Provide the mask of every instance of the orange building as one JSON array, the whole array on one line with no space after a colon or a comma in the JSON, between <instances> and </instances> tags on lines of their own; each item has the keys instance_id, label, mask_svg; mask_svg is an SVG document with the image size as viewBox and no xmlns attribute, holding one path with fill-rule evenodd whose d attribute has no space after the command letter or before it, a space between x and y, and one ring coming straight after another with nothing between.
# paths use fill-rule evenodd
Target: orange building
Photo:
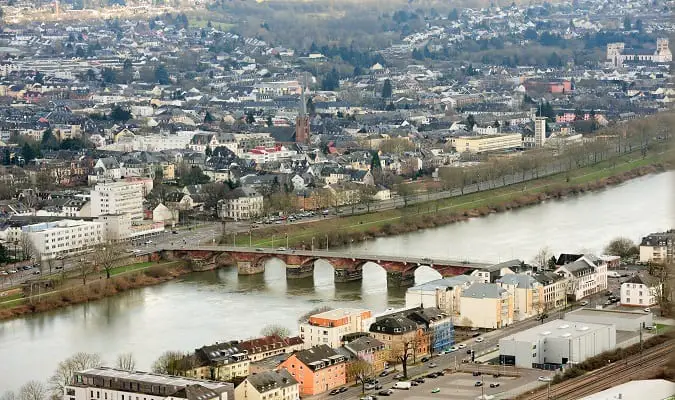
<instances>
[{"instance_id":1,"label":"orange building","mask_svg":"<svg viewBox=\"0 0 675 400\"><path fill-rule=\"evenodd\" d=\"M339 354L327 345L320 345L309 349L297 352L290 356L287 360L280 364L280 368L287 370L300 384L300 396L310 396L326 392L340 386L346 384L346 361L344 356Z\"/></svg>"}]
</instances>

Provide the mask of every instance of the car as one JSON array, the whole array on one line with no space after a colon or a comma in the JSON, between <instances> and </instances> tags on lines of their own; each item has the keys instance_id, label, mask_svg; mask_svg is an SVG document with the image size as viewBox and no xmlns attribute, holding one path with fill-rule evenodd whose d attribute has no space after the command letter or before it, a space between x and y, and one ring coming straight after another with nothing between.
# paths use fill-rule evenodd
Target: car
<instances>
[{"instance_id":1,"label":"car","mask_svg":"<svg viewBox=\"0 0 675 400\"><path fill-rule=\"evenodd\" d=\"M490 388L496 388L500 386L500 383L496 382L494 383L490 383Z\"/></svg>"},{"instance_id":2,"label":"car","mask_svg":"<svg viewBox=\"0 0 675 400\"><path fill-rule=\"evenodd\" d=\"M425 363L429 361L429 357L425 357L427 356L423 357L422 356L421 361L423 363Z\"/></svg>"},{"instance_id":3,"label":"car","mask_svg":"<svg viewBox=\"0 0 675 400\"><path fill-rule=\"evenodd\" d=\"M261 252L265 250L261 248L260 248L256 248L255 250L259 252Z\"/></svg>"},{"instance_id":4,"label":"car","mask_svg":"<svg viewBox=\"0 0 675 400\"><path fill-rule=\"evenodd\" d=\"M57 270L59 270L63 269L63 266L59 266L61 265L53 267Z\"/></svg>"},{"instance_id":5,"label":"car","mask_svg":"<svg viewBox=\"0 0 675 400\"><path fill-rule=\"evenodd\" d=\"M550 382L552 379L550 377L540 376L538 377L538 381L546 382Z\"/></svg>"},{"instance_id":6,"label":"car","mask_svg":"<svg viewBox=\"0 0 675 400\"><path fill-rule=\"evenodd\" d=\"M499 373L495 373L494 375L493 373L493 378L497 378L501 377L501 374Z\"/></svg>"},{"instance_id":7,"label":"car","mask_svg":"<svg viewBox=\"0 0 675 400\"><path fill-rule=\"evenodd\" d=\"M480 336L480 332L476 332L472 334L471 337L478 337Z\"/></svg>"},{"instance_id":8,"label":"car","mask_svg":"<svg viewBox=\"0 0 675 400\"><path fill-rule=\"evenodd\" d=\"M17 273L17 270L15 269L11 269L8 271L10 274L14 274Z\"/></svg>"},{"instance_id":9,"label":"car","mask_svg":"<svg viewBox=\"0 0 675 400\"><path fill-rule=\"evenodd\" d=\"M438 376L434 373L431 373L425 376L428 378L434 379Z\"/></svg>"},{"instance_id":10,"label":"car","mask_svg":"<svg viewBox=\"0 0 675 400\"><path fill-rule=\"evenodd\" d=\"M440 388L437 387L437 388L432 389L431 392L432 393L438 393L440 392Z\"/></svg>"},{"instance_id":11,"label":"car","mask_svg":"<svg viewBox=\"0 0 675 400\"><path fill-rule=\"evenodd\" d=\"M470 328L470 330L476 332L474 331L478 331L481 329L478 327L474 327Z\"/></svg>"},{"instance_id":12,"label":"car","mask_svg":"<svg viewBox=\"0 0 675 400\"><path fill-rule=\"evenodd\" d=\"M442 370L438 371L435 374L438 376L444 376L445 374L446 373Z\"/></svg>"},{"instance_id":13,"label":"car","mask_svg":"<svg viewBox=\"0 0 675 400\"><path fill-rule=\"evenodd\" d=\"M479 387L483 386L483 382L479 381L476 381L474 385L475 387Z\"/></svg>"},{"instance_id":14,"label":"car","mask_svg":"<svg viewBox=\"0 0 675 400\"><path fill-rule=\"evenodd\" d=\"M605 296L612 296L612 292L608 290L608 291L605 292Z\"/></svg>"},{"instance_id":15,"label":"car","mask_svg":"<svg viewBox=\"0 0 675 400\"><path fill-rule=\"evenodd\" d=\"M652 330L655 328L652 326L645 326L645 329L648 330Z\"/></svg>"},{"instance_id":16,"label":"car","mask_svg":"<svg viewBox=\"0 0 675 400\"><path fill-rule=\"evenodd\" d=\"M394 376L394 380L395 379L399 380L404 378L404 375L401 373L397 374Z\"/></svg>"},{"instance_id":17,"label":"car","mask_svg":"<svg viewBox=\"0 0 675 400\"><path fill-rule=\"evenodd\" d=\"M472 375L475 376L480 376L481 374L481 372L477 371L473 371Z\"/></svg>"},{"instance_id":18,"label":"car","mask_svg":"<svg viewBox=\"0 0 675 400\"><path fill-rule=\"evenodd\" d=\"M339 393L343 393L347 391L348 389L348 387L340 387L339 389Z\"/></svg>"},{"instance_id":19,"label":"car","mask_svg":"<svg viewBox=\"0 0 675 400\"><path fill-rule=\"evenodd\" d=\"M0 271L0 275L6 275L10 274L8 272L3 270L4 271Z\"/></svg>"},{"instance_id":20,"label":"car","mask_svg":"<svg viewBox=\"0 0 675 400\"><path fill-rule=\"evenodd\" d=\"M386 370L382 371L379 375L379 377L385 377L390 374L390 371Z\"/></svg>"},{"instance_id":21,"label":"car","mask_svg":"<svg viewBox=\"0 0 675 400\"><path fill-rule=\"evenodd\" d=\"M473 350L469 349L467 349L466 352L468 354L472 354Z\"/></svg>"},{"instance_id":22,"label":"car","mask_svg":"<svg viewBox=\"0 0 675 400\"><path fill-rule=\"evenodd\" d=\"M367 390L371 390L375 389L375 384L369 383L368 383L364 385L364 389Z\"/></svg>"},{"instance_id":23,"label":"car","mask_svg":"<svg viewBox=\"0 0 675 400\"><path fill-rule=\"evenodd\" d=\"M418 383L423 383L425 382L424 378L420 377L419 377L414 380Z\"/></svg>"},{"instance_id":24,"label":"car","mask_svg":"<svg viewBox=\"0 0 675 400\"><path fill-rule=\"evenodd\" d=\"M277 251L284 251L288 250L284 247L281 247L277 248Z\"/></svg>"},{"instance_id":25,"label":"car","mask_svg":"<svg viewBox=\"0 0 675 400\"><path fill-rule=\"evenodd\" d=\"M374 388L374 390L380 390L384 387L382 385L378 384L376 384Z\"/></svg>"},{"instance_id":26,"label":"car","mask_svg":"<svg viewBox=\"0 0 675 400\"><path fill-rule=\"evenodd\" d=\"M152 240L148 240L144 242L146 243L144 244L149 245L153 243L153 242Z\"/></svg>"},{"instance_id":27,"label":"car","mask_svg":"<svg viewBox=\"0 0 675 400\"><path fill-rule=\"evenodd\" d=\"M484 341L484 338L482 337L478 337L474 340L477 342L479 342L479 343Z\"/></svg>"},{"instance_id":28,"label":"car","mask_svg":"<svg viewBox=\"0 0 675 400\"><path fill-rule=\"evenodd\" d=\"M436 364L432 362L433 363L429 363L428 366L430 368L434 368L438 366Z\"/></svg>"},{"instance_id":29,"label":"car","mask_svg":"<svg viewBox=\"0 0 675 400\"><path fill-rule=\"evenodd\" d=\"M394 391L390 389L386 389L378 392L378 395L385 396L390 396L393 392Z\"/></svg>"},{"instance_id":30,"label":"car","mask_svg":"<svg viewBox=\"0 0 675 400\"><path fill-rule=\"evenodd\" d=\"M460 348L456 346L451 346L448 350L449 352L453 352L458 350Z\"/></svg>"},{"instance_id":31,"label":"car","mask_svg":"<svg viewBox=\"0 0 675 400\"><path fill-rule=\"evenodd\" d=\"M644 312L649 313L651 312L650 308L646 308L645 307Z\"/></svg>"},{"instance_id":32,"label":"car","mask_svg":"<svg viewBox=\"0 0 675 400\"><path fill-rule=\"evenodd\" d=\"M587 301L581 301L580 304L582 306L586 306L590 303Z\"/></svg>"},{"instance_id":33,"label":"car","mask_svg":"<svg viewBox=\"0 0 675 400\"><path fill-rule=\"evenodd\" d=\"M613 304L611 300L608 300L604 302L604 305L609 305Z\"/></svg>"},{"instance_id":34,"label":"car","mask_svg":"<svg viewBox=\"0 0 675 400\"><path fill-rule=\"evenodd\" d=\"M413 386L417 386L420 384L414 380L412 380L411 382L410 380L410 385Z\"/></svg>"},{"instance_id":35,"label":"car","mask_svg":"<svg viewBox=\"0 0 675 400\"><path fill-rule=\"evenodd\" d=\"M34 275L39 275L41 272L38 270L34 271L33 272Z\"/></svg>"},{"instance_id":36,"label":"car","mask_svg":"<svg viewBox=\"0 0 675 400\"><path fill-rule=\"evenodd\" d=\"M460 343L457 347L460 349L462 349L466 347L466 344L462 343Z\"/></svg>"},{"instance_id":37,"label":"car","mask_svg":"<svg viewBox=\"0 0 675 400\"><path fill-rule=\"evenodd\" d=\"M276 224L281 224L284 222L280 220L273 222Z\"/></svg>"},{"instance_id":38,"label":"car","mask_svg":"<svg viewBox=\"0 0 675 400\"><path fill-rule=\"evenodd\" d=\"M336 395L340 393L339 389L334 389L330 391L329 394L330 395Z\"/></svg>"},{"instance_id":39,"label":"car","mask_svg":"<svg viewBox=\"0 0 675 400\"><path fill-rule=\"evenodd\" d=\"M368 396L361 397L360 400L377 400L377 398L376 397L372 395L368 395Z\"/></svg>"},{"instance_id":40,"label":"car","mask_svg":"<svg viewBox=\"0 0 675 400\"><path fill-rule=\"evenodd\" d=\"M423 258L422 261L427 262L432 262L432 259L430 258Z\"/></svg>"}]
</instances>

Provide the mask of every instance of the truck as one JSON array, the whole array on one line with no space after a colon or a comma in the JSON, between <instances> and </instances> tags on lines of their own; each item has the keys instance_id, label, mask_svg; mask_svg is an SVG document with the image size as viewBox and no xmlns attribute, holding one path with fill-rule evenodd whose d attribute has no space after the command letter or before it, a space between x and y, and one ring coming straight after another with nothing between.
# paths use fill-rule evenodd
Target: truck
<instances>
[{"instance_id":1,"label":"truck","mask_svg":"<svg viewBox=\"0 0 675 400\"><path fill-rule=\"evenodd\" d=\"M398 381L400 382L396 382L394 386L395 389L405 390L409 390L411 387L411 383L407 381Z\"/></svg>"}]
</instances>

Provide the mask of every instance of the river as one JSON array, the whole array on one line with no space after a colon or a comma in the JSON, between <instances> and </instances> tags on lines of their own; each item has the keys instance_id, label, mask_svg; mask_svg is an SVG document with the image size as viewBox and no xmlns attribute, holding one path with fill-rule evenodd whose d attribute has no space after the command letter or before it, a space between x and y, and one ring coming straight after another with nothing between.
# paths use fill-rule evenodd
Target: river
<instances>
[{"instance_id":1,"label":"river","mask_svg":"<svg viewBox=\"0 0 675 400\"><path fill-rule=\"evenodd\" d=\"M318 262L313 280L286 281L282 263L271 261L262 275L238 277L235 268L192 274L165 284L126 292L115 297L0 323L0 394L5 390L15 390L27 380L34 379L46 381L59 361L79 351L100 353L107 363L112 364L118 353L133 352L137 361L137 369L147 370L158 355L168 349L186 351L218 341L255 337L266 324L278 323L295 330L298 316L320 304L369 308L376 311L403 304L404 289L387 289L385 272L376 265L365 265L363 283L333 285L331 265ZM517 257L529 261L542 247L547 246L554 252L576 252L582 250L599 253L607 242L618 235L636 240L648 233L675 226L675 171L640 178L600 191L433 229L359 244L345 251L470 259L497 262ZM416 282L423 282L439 277L435 271L420 267L416 273Z\"/></svg>"}]
</instances>

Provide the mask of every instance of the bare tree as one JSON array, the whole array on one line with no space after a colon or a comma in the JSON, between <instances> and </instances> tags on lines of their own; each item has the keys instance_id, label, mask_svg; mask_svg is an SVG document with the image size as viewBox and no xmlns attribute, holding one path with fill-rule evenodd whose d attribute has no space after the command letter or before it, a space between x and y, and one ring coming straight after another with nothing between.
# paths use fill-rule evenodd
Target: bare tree
<instances>
[{"instance_id":1,"label":"bare tree","mask_svg":"<svg viewBox=\"0 0 675 400\"><path fill-rule=\"evenodd\" d=\"M116 367L123 370L132 371L135 369L135 361L134 357L132 353L122 353L117 356L116 363Z\"/></svg>"},{"instance_id":2,"label":"bare tree","mask_svg":"<svg viewBox=\"0 0 675 400\"><path fill-rule=\"evenodd\" d=\"M31 380L24 384L19 390L18 400L44 400L47 398L48 392L46 385L39 381Z\"/></svg>"},{"instance_id":3,"label":"bare tree","mask_svg":"<svg viewBox=\"0 0 675 400\"><path fill-rule=\"evenodd\" d=\"M6 391L0 396L0 400L17 400L17 398L16 394L12 391Z\"/></svg>"},{"instance_id":4,"label":"bare tree","mask_svg":"<svg viewBox=\"0 0 675 400\"><path fill-rule=\"evenodd\" d=\"M407 339L396 343L392 351L392 358L400 362L403 370L404 379L407 379L408 376L407 371L407 365L410 358L414 350L414 339Z\"/></svg>"},{"instance_id":5,"label":"bare tree","mask_svg":"<svg viewBox=\"0 0 675 400\"><path fill-rule=\"evenodd\" d=\"M319 306L321 307L316 307L299 317L298 322L299 323L306 323L312 315L313 315L333 310L333 307L327 306Z\"/></svg>"},{"instance_id":6,"label":"bare tree","mask_svg":"<svg viewBox=\"0 0 675 400\"><path fill-rule=\"evenodd\" d=\"M281 338L285 338L290 336L290 330L282 325L275 324L271 324L262 328L260 334L264 336L273 336L275 335Z\"/></svg>"},{"instance_id":7,"label":"bare tree","mask_svg":"<svg viewBox=\"0 0 675 400\"><path fill-rule=\"evenodd\" d=\"M376 202L375 196L377 192L377 188L375 186L363 184L359 186L359 194L358 199L360 204L367 206L367 212L370 212L371 205Z\"/></svg>"},{"instance_id":8,"label":"bare tree","mask_svg":"<svg viewBox=\"0 0 675 400\"><path fill-rule=\"evenodd\" d=\"M553 255L549 247L545 246L545 247L541 248L535 256L533 261L536 266L541 270L543 270L547 268L550 259Z\"/></svg>"},{"instance_id":9,"label":"bare tree","mask_svg":"<svg viewBox=\"0 0 675 400\"><path fill-rule=\"evenodd\" d=\"M106 278L109 279L116 260L125 253L125 249L123 245L119 243L116 243L109 241L95 246L94 251L91 255L93 265L104 269L106 273Z\"/></svg>"},{"instance_id":10,"label":"bare tree","mask_svg":"<svg viewBox=\"0 0 675 400\"><path fill-rule=\"evenodd\" d=\"M361 390L363 395L365 392L365 385L368 380L374 377L374 369L372 365L366 361L361 359L358 359L348 365L347 370L347 375L354 378L356 383L361 385Z\"/></svg>"},{"instance_id":11,"label":"bare tree","mask_svg":"<svg viewBox=\"0 0 675 400\"><path fill-rule=\"evenodd\" d=\"M639 248L633 241L628 238L622 237L618 237L611 240L607 246L605 247L604 252L609 255L619 256L623 259L631 257L639 254Z\"/></svg>"},{"instance_id":12,"label":"bare tree","mask_svg":"<svg viewBox=\"0 0 675 400\"><path fill-rule=\"evenodd\" d=\"M80 352L60 362L57 367L54 373L49 380L50 388L53 395L59 398L64 395L63 394L65 386L71 383L75 372L82 370L101 366L102 362L100 356L96 354Z\"/></svg>"},{"instance_id":13,"label":"bare tree","mask_svg":"<svg viewBox=\"0 0 675 400\"><path fill-rule=\"evenodd\" d=\"M74 261L76 269L79 273L84 286L87 282L87 276L94 272L96 268L92 260L88 257L83 257L78 260Z\"/></svg>"},{"instance_id":14,"label":"bare tree","mask_svg":"<svg viewBox=\"0 0 675 400\"><path fill-rule=\"evenodd\" d=\"M27 232L23 232L21 236L20 243L20 247L21 255L23 260L27 260L35 258L40 258L40 255L38 254L34 245L30 239L30 237Z\"/></svg>"},{"instance_id":15,"label":"bare tree","mask_svg":"<svg viewBox=\"0 0 675 400\"><path fill-rule=\"evenodd\" d=\"M181 361L186 355L182 353L177 351L166 351L156 359L153 363L151 367L152 372L161 374L178 375L180 371L179 365Z\"/></svg>"}]
</instances>

